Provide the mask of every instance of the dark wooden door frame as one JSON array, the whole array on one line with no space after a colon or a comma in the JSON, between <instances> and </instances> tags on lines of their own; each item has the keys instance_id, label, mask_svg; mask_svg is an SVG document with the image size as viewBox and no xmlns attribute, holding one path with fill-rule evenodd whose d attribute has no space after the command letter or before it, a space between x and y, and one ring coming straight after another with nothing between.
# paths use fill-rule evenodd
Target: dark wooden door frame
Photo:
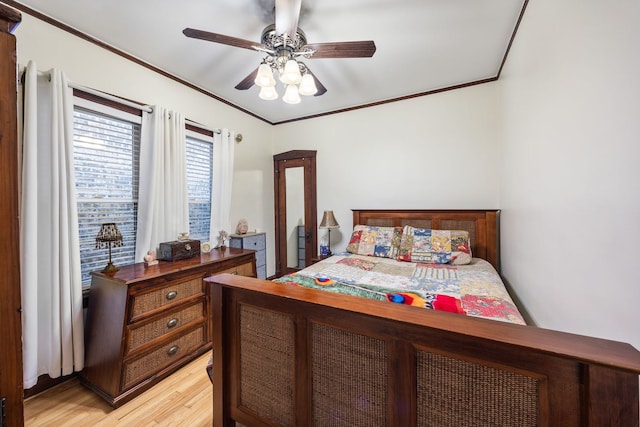
<instances>
[{"instance_id":1,"label":"dark wooden door frame","mask_svg":"<svg viewBox=\"0 0 640 427\"><path fill-rule=\"evenodd\" d=\"M286 183L285 172L287 167L304 167L304 180L305 244L305 255L306 265L310 264L312 258L317 257L317 210L316 187L316 150L293 150L287 152L274 155L274 198L276 265L276 278L288 273L287 262L286 213Z\"/></svg>"},{"instance_id":2,"label":"dark wooden door frame","mask_svg":"<svg viewBox=\"0 0 640 427\"><path fill-rule=\"evenodd\" d=\"M22 333L21 320L20 261L19 227L18 154L17 119L16 64L16 42L13 31L21 21L20 13L0 3L0 194L0 198L3 202L3 206L0 210L0 267L0 279L0 335L3 344L0 350L0 398L4 399L2 406L2 413L4 417L0 422L4 426L22 426L24 421L23 398Z\"/></svg>"}]
</instances>

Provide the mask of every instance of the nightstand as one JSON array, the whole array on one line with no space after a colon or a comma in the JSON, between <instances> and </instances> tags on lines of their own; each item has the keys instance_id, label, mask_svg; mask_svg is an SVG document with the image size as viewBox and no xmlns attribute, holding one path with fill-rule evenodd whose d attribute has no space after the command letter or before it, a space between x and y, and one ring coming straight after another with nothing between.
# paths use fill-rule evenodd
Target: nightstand
<instances>
[{"instance_id":1,"label":"nightstand","mask_svg":"<svg viewBox=\"0 0 640 427\"><path fill-rule=\"evenodd\" d=\"M315 264L316 263L329 257L331 256L329 255L319 255L311 259L310 264L311 265Z\"/></svg>"},{"instance_id":2,"label":"nightstand","mask_svg":"<svg viewBox=\"0 0 640 427\"><path fill-rule=\"evenodd\" d=\"M256 251L256 263L257 277L261 279L266 279L267 276L266 271L266 233L263 232L259 233L252 233L251 232L244 234L231 234L229 246L233 248L251 249Z\"/></svg>"}]
</instances>

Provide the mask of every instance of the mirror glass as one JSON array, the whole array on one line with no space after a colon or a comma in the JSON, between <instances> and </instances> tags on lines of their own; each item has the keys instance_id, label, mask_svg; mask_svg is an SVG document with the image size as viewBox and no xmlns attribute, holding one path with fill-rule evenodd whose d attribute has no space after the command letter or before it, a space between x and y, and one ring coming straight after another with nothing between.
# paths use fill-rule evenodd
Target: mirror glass
<instances>
[{"instance_id":1,"label":"mirror glass","mask_svg":"<svg viewBox=\"0 0 640 427\"><path fill-rule=\"evenodd\" d=\"M285 169L286 193L286 225L287 247L287 268L298 269L304 268L305 261L304 244L304 220L305 216L304 195L304 167L289 167Z\"/></svg>"}]
</instances>

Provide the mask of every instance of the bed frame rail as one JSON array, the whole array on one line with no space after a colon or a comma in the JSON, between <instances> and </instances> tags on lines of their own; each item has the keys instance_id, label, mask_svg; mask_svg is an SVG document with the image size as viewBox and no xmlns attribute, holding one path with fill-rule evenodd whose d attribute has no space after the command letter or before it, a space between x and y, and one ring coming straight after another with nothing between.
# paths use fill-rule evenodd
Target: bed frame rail
<instances>
[{"instance_id":1,"label":"bed frame rail","mask_svg":"<svg viewBox=\"0 0 640 427\"><path fill-rule=\"evenodd\" d=\"M360 426L382 425L391 426L571 426L638 425L639 409L638 375L640 371L640 353L628 344L441 312L425 310L225 274L208 278L213 312L214 426L279 426L343 425Z\"/></svg>"}]
</instances>

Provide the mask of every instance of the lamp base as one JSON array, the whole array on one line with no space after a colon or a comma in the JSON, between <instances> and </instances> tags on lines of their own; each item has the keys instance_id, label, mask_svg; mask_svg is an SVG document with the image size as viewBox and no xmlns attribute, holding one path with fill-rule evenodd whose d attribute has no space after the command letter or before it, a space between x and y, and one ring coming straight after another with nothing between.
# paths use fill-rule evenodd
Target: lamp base
<instances>
[{"instance_id":1,"label":"lamp base","mask_svg":"<svg viewBox=\"0 0 640 427\"><path fill-rule=\"evenodd\" d=\"M115 266L112 262L109 262L106 267L102 270L102 273L111 274L116 272L119 271L119 268Z\"/></svg>"}]
</instances>

